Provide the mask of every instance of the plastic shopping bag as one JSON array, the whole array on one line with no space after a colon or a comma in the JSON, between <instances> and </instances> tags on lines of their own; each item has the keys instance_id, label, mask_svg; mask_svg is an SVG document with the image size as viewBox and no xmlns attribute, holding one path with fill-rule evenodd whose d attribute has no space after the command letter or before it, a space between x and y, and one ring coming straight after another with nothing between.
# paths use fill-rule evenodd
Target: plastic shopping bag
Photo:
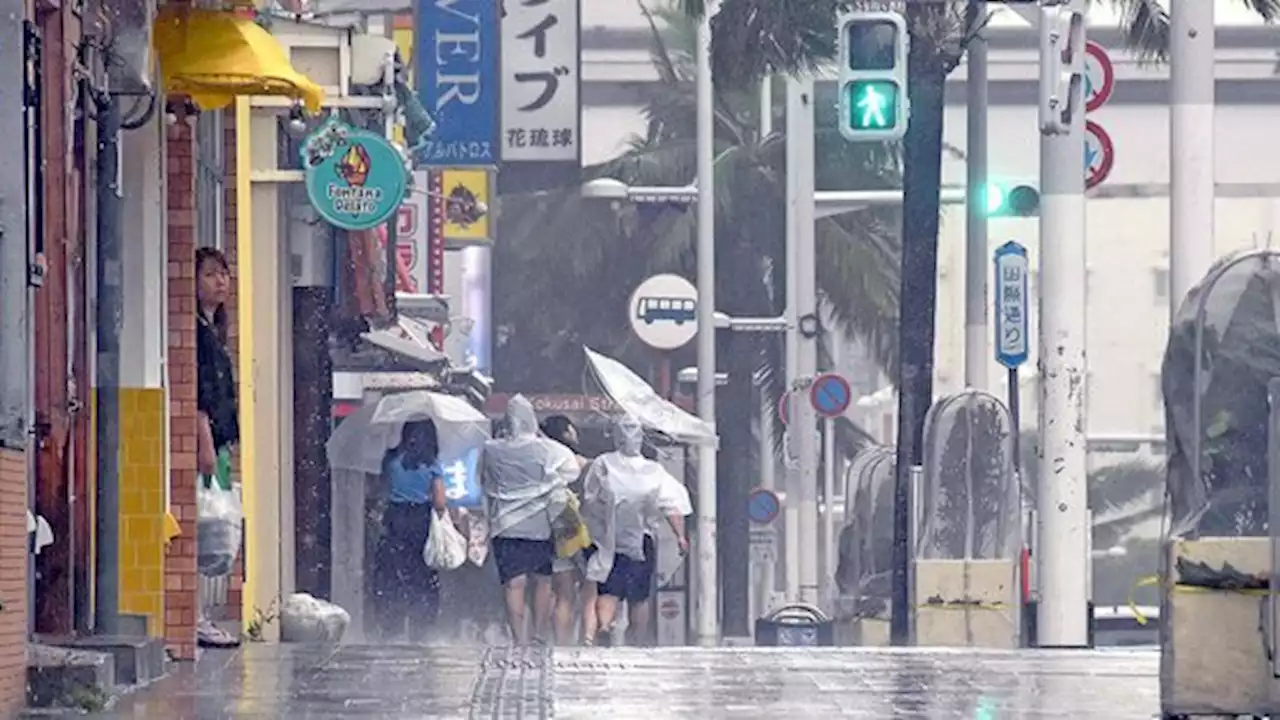
<instances>
[{"instance_id":1,"label":"plastic shopping bag","mask_svg":"<svg viewBox=\"0 0 1280 720\"><path fill-rule=\"evenodd\" d=\"M223 577L231 572L241 544L243 523L243 510L239 487L224 488L215 478L201 478L198 489L197 502L198 517L197 530L197 567L200 574L207 577Z\"/></svg>"},{"instance_id":2,"label":"plastic shopping bag","mask_svg":"<svg viewBox=\"0 0 1280 720\"><path fill-rule=\"evenodd\" d=\"M429 535L423 549L423 559L426 565L432 569L444 571L455 570L468 560L468 542L455 527L447 512L443 514L433 511Z\"/></svg>"},{"instance_id":3,"label":"plastic shopping bag","mask_svg":"<svg viewBox=\"0 0 1280 720\"><path fill-rule=\"evenodd\" d=\"M569 558L591 546L591 540L587 527L581 515L579 499L571 493L564 509L552 524L552 530L557 556L561 558Z\"/></svg>"}]
</instances>

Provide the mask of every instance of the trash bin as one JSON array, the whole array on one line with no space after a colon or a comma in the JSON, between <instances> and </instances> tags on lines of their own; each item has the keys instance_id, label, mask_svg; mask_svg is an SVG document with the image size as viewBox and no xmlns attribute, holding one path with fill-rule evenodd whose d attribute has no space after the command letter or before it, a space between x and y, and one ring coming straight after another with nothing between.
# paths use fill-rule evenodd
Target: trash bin
<instances>
[{"instance_id":1,"label":"trash bin","mask_svg":"<svg viewBox=\"0 0 1280 720\"><path fill-rule=\"evenodd\" d=\"M818 608L807 604L798 603L784 606L764 617L757 619L755 623L755 645L770 647L827 647L834 646L834 621Z\"/></svg>"}]
</instances>

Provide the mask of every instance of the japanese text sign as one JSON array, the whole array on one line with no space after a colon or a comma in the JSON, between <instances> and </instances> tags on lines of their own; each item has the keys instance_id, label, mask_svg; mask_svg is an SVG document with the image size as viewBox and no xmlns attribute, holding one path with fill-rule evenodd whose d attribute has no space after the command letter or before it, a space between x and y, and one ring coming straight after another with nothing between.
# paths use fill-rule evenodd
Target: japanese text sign
<instances>
[{"instance_id":1,"label":"japanese text sign","mask_svg":"<svg viewBox=\"0 0 1280 720\"><path fill-rule=\"evenodd\" d=\"M501 111L502 157L503 161L580 161L580 116L579 0L505 0L506 15L502 20L502 107Z\"/></svg>"},{"instance_id":2,"label":"japanese text sign","mask_svg":"<svg viewBox=\"0 0 1280 720\"><path fill-rule=\"evenodd\" d=\"M415 24L415 38L417 42L415 83L423 105L437 124L433 134L416 152L414 160L419 165L444 166L493 166L499 162L498 120L499 116L499 3L494 0L418 0Z\"/></svg>"},{"instance_id":3,"label":"japanese text sign","mask_svg":"<svg viewBox=\"0 0 1280 720\"><path fill-rule=\"evenodd\" d=\"M1016 368L1027 361L1029 354L1029 313L1028 280L1029 264L1026 250L1022 245L1011 241L997 248L994 255L995 275L995 330L996 360L1007 368Z\"/></svg>"}]
</instances>

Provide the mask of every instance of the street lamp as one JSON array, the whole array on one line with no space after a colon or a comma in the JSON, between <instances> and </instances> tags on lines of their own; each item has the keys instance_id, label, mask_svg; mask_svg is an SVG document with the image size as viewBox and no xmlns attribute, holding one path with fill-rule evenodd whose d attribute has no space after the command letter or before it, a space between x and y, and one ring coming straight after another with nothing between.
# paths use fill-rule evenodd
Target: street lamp
<instances>
[{"instance_id":1,"label":"street lamp","mask_svg":"<svg viewBox=\"0 0 1280 720\"><path fill-rule=\"evenodd\" d=\"M677 381L682 384L696 384L698 377L697 367L687 367L677 371ZM717 386L724 386L728 384L729 376L728 372L717 372L715 376L715 381Z\"/></svg>"},{"instance_id":2,"label":"street lamp","mask_svg":"<svg viewBox=\"0 0 1280 720\"><path fill-rule=\"evenodd\" d=\"M625 201L637 204L672 204L691 205L698 202L698 191L696 183L685 186L631 186L619 180L611 178L597 178L581 185L581 195L585 198L607 200L618 202Z\"/></svg>"},{"instance_id":3,"label":"street lamp","mask_svg":"<svg viewBox=\"0 0 1280 720\"><path fill-rule=\"evenodd\" d=\"M786 332L792 327L786 317L732 317L720 311L713 312L714 324L716 328L733 332L763 333L768 332Z\"/></svg>"}]
</instances>

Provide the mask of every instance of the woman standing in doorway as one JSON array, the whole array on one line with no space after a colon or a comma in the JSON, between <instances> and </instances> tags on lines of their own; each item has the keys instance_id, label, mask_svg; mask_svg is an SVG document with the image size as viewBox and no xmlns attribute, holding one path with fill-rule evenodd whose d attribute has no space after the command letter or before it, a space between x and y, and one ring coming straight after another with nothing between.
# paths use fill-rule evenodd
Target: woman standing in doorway
<instances>
[{"instance_id":1,"label":"woman standing in doorway","mask_svg":"<svg viewBox=\"0 0 1280 720\"><path fill-rule=\"evenodd\" d=\"M442 469L438 459L439 445L436 425L430 421L417 421L404 424L400 444L385 455L383 477L387 487L387 502L383 514L383 531L375 552L373 574L376 621L384 641L394 641L404 632L407 624L409 641L422 642L439 614L439 575L423 562L423 549L430 532L433 513L444 516L447 501Z\"/></svg>"},{"instance_id":2,"label":"woman standing in doorway","mask_svg":"<svg viewBox=\"0 0 1280 720\"><path fill-rule=\"evenodd\" d=\"M558 557L553 560L553 572L552 585L555 598L553 613L554 634L557 645L566 646L573 644L575 605L580 598L584 613L594 613L596 587L594 583L581 582L581 598L578 591L581 573L575 558L564 558ZM563 415L552 415L543 420L540 429L546 437L563 445L573 452L580 472L590 462L580 454L578 430L569 418ZM578 495L581 491L580 480L571 485L571 490Z\"/></svg>"},{"instance_id":3,"label":"woman standing in doorway","mask_svg":"<svg viewBox=\"0 0 1280 720\"><path fill-rule=\"evenodd\" d=\"M231 448L238 440L238 409L232 360L227 346L228 334L228 318L226 308L230 287L230 268L225 256L216 249L205 247L196 251L197 337L197 469L203 483L217 483L223 491L231 491ZM237 638L220 629L209 620L202 606L197 628L198 643L204 647L230 648L241 644Z\"/></svg>"}]
</instances>

